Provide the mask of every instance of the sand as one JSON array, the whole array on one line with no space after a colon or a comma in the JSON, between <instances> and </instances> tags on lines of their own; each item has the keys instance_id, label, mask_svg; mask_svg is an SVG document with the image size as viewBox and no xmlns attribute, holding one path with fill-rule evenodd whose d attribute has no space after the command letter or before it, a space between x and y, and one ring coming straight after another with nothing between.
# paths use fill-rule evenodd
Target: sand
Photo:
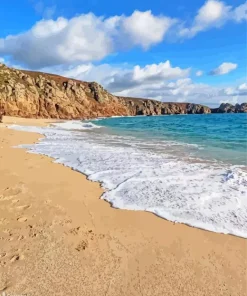
<instances>
[{"instance_id":1,"label":"sand","mask_svg":"<svg viewBox=\"0 0 247 296\"><path fill-rule=\"evenodd\" d=\"M50 120L33 120L4 117L4 123L0 125L0 291L4 290L6 294L29 295L94 295L100 296L137 295L146 296L165 295L205 296L232 295L247 295L247 240L229 235L212 233L180 224L175 224L155 216L151 213L119 210L110 207L108 203L100 199L103 190L98 183L88 181L85 176L59 164L55 164L50 158L39 155L29 154L23 149L11 148L20 143L35 143L41 135L7 129L6 124L15 122L19 124L42 125L48 124Z\"/></svg>"}]
</instances>

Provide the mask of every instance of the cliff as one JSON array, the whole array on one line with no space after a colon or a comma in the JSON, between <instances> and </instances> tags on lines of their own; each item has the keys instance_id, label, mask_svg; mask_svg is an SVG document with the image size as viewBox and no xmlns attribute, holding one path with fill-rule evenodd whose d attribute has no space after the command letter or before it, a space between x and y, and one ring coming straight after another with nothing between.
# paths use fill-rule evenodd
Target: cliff
<instances>
[{"instance_id":1,"label":"cliff","mask_svg":"<svg viewBox=\"0 0 247 296\"><path fill-rule=\"evenodd\" d=\"M12 69L3 64L0 64L0 109L3 109L6 115L14 116L40 118L77 119L81 119L92 118L102 116L131 115L149 115L172 114L194 114L211 113L210 108L202 105L186 103L168 103L147 99L120 97L112 95L96 82L85 82L52 74Z\"/></svg>"},{"instance_id":2,"label":"cliff","mask_svg":"<svg viewBox=\"0 0 247 296\"><path fill-rule=\"evenodd\" d=\"M227 103L223 103L218 107L220 108L211 109L211 112L214 113L247 113L247 103L238 104L234 105Z\"/></svg>"}]
</instances>

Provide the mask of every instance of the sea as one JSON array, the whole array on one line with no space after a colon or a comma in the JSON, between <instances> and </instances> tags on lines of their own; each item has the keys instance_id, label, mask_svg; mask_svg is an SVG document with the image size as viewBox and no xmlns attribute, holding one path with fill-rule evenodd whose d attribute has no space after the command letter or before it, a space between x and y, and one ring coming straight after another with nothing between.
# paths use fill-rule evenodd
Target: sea
<instances>
[{"instance_id":1,"label":"sea","mask_svg":"<svg viewBox=\"0 0 247 296\"><path fill-rule=\"evenodd\" d=\"M105 191L101 198L110 203L114 208L139 211L147 211L167 220L215 232L234 235L247 238L247 114L201 114L197 115L145 116L101 118L88 121L66 121L45 127L24 126L12 125L12 129L39 133L45 136L38 143L18 146L26 149L31 153L42 154L52 157L56 163L60 163L86 175L89 180L100 182Z\"/></svg>"}]
</instances>

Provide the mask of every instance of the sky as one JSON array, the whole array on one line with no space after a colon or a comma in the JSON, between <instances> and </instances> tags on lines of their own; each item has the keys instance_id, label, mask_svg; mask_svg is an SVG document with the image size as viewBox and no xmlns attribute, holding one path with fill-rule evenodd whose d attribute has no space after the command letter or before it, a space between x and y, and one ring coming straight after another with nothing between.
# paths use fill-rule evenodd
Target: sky
<instances>
[{"instance_id":1,"label":"sky","mask_svg":"<svg viewBox=\"0 0 247 296\"><path fill-rule=\"evenodd\" d=\"M109 92L122 96L142 97L165 101L201 103L213 107L225 102L235 104L247 101L247 0L175 0L171 1L159 0L127 0L123 1L103 0L39 0L1 0L0 21L0 61L12 67L48 72L88 81L95 81L103 85Z\"/></svg>"}]
</instances>

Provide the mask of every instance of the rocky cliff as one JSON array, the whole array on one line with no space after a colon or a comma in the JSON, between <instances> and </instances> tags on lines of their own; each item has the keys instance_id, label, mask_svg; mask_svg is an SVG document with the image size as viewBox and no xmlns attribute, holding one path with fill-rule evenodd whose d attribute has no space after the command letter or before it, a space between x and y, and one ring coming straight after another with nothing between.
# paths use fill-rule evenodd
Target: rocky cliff
<instances>
[{"instance_id":1,"label":"rocky cliff","mask_svg":"<svg viewBox=\"0 0 247 296\"><path fill-rule=\"evenodd\" d=\"M214 113L247 113L247 103L238 104L234 105L227 103L223 103L218 107L220 108L211 109L211 112Z\"/></svg>"},{"instance_id":2,"label":"rocky cliff","mask_svg":"<svg viewBox=\"0 0 247 296\"><path fill-rule=\"evenodd\" d=\"M3 109L6 115L23 117L46 118L71 119L81 119L92 118L101 116L132 115L149 115L172 114L194 114L211 113L210 108L198 104L180 103L167 103L146 99L119 97L112 95L96 82L84 82L77 80L67 78L52 74L12 69L3 64L0 64L0 109Z\"/></svg>"}]
</instances>

